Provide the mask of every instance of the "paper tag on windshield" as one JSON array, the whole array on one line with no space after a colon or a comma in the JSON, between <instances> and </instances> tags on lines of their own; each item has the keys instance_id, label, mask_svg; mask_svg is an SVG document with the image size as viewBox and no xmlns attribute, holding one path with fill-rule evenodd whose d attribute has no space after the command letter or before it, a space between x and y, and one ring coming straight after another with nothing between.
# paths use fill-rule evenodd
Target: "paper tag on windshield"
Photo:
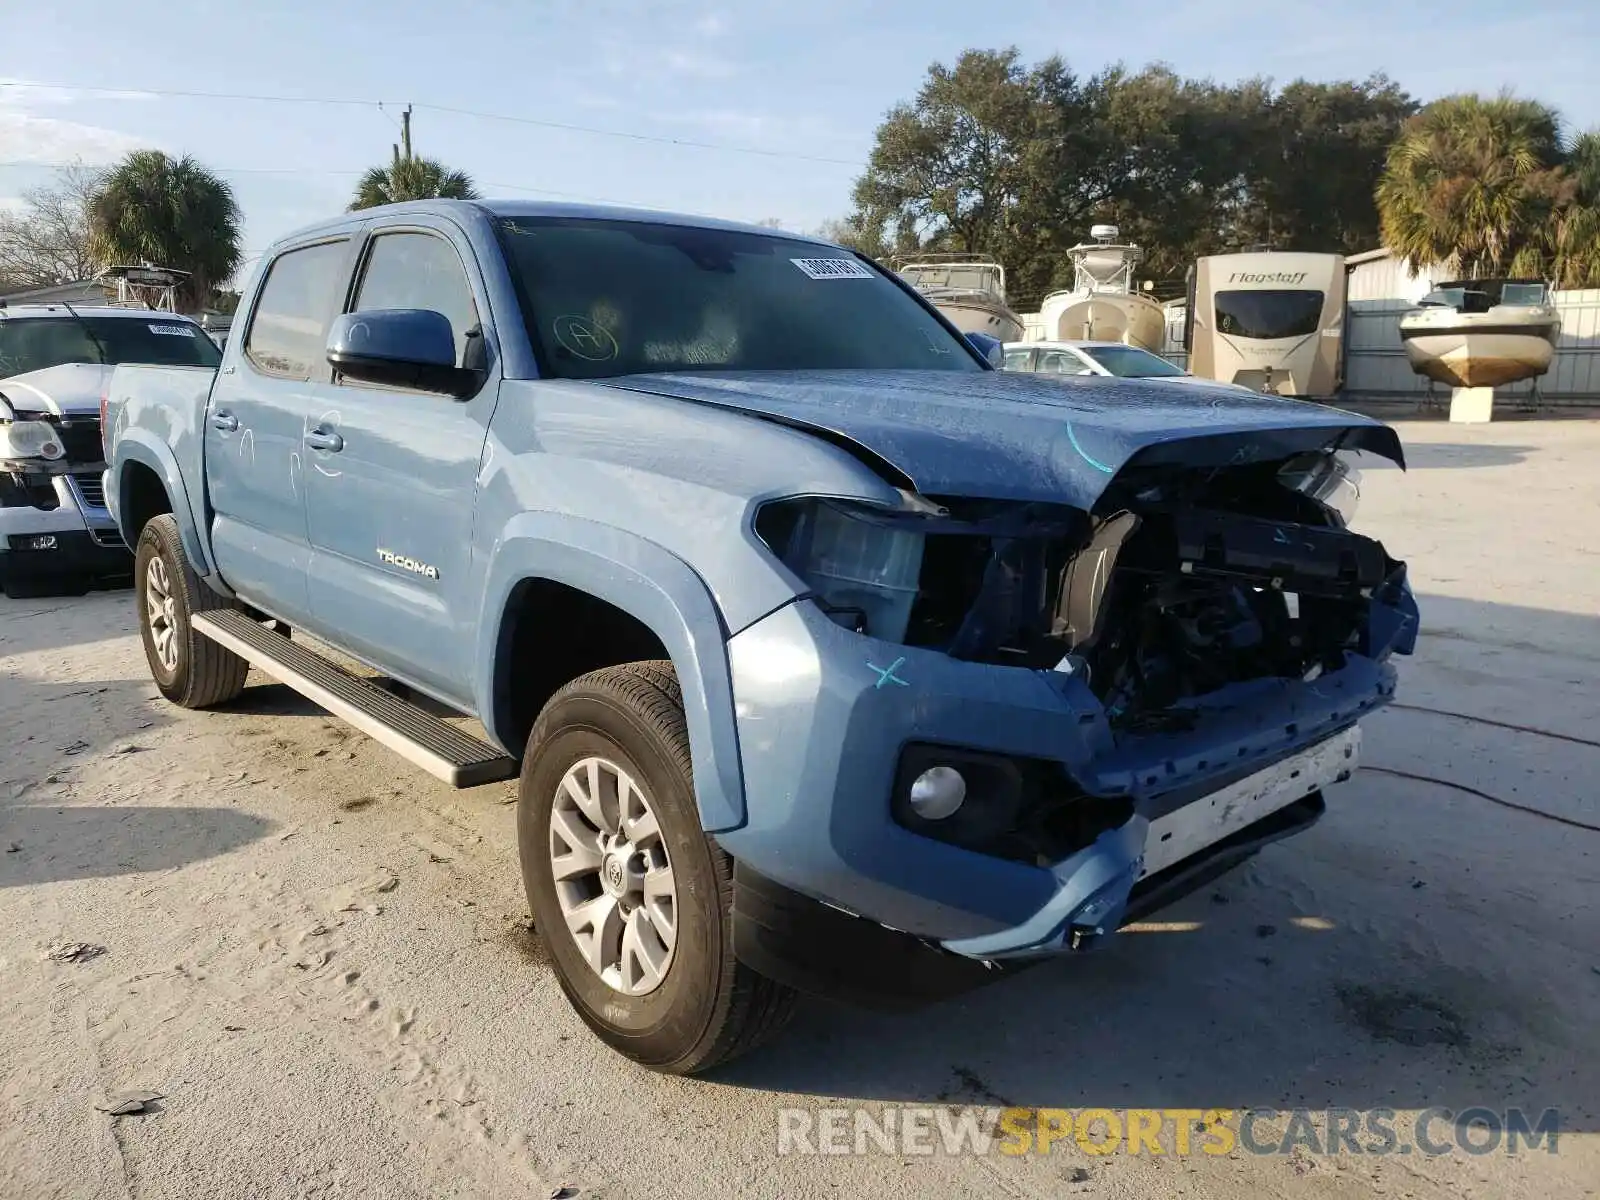
<instances>
[{"instance_id":1,"label":"paper tag on windshield","mask_svg":"<svg viewBox=\"0 0 1600 1200\"><path fill-rule=\"evenodd\" d=\"M809 277L815 280L874 278L871 270L855 259L833 258L795 258L790 260Z\"/></svg>"},{"instance_id":2,"label":"paper tag on windshield","mask_svg":"<svg viewBox=\"0 0 1600 1200\"><path fill-rule=\"evenodd\" d=\"M148 328L152 334L193 338L195 334L193 327L185 324L150 324Z\"/></svg>"}]
</instances>

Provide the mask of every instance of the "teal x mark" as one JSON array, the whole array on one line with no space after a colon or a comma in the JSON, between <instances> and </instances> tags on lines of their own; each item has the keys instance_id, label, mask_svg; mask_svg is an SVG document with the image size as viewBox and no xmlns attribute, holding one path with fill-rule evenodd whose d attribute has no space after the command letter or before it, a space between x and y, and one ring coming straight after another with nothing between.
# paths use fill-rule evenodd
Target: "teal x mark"
<instances>
[{"instance_id":1,"label":"teal x mark","mask_svg":"<svg viewBox=\"0 0 1600 1200\"><path fill-rule=\"evenodd\" d=\"M900 686L909 686L909 684L894 673L905 661L904 656L898 658L887 668L880 668L868 661L867 666L879 674L879 678L874 687L881 688L888 682L892 682Z\"/></svg>"}]
</instances>

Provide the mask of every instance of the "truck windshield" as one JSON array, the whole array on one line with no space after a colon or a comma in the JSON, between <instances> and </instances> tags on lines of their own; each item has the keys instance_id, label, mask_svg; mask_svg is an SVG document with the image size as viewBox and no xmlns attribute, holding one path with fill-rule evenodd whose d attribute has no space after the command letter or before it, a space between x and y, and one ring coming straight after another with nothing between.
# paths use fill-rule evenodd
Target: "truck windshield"
<instances>
[{"instance_id":1,"label":"truck windshield","mask_svg":"<svg viewBox=\"0 0 1600 1200\"><path fill-rule=\"evenodd\" d=\"M1317 332L1325 299L1323 292L1310 290L1275 290L1238 290L1218 291L1215 295L1217 331L1225 335L1258 340L1271 340L1305 336Z\"/></svg>"},{"instance_id":2,"label":"truck windshield","mask_svg":"<svg viewBox=\"0 0 1600 1200\"><path fill-rule=\"evenodd\" d=\"M514 217L501 221L503 246L520 294L526 323L544 372L567 378L594 379L646 372L820 369L917 369L976 372L984 369L962 341L886 274L841 250L775 235L648 222L558 217Z\"/></svg>"},{"instance_id":3,"label":"truck windshield","mask_svg":"<svg viewBox=\"0 0 1600 1200\"><path fill-rule=\"evenodd\" d=\"M217 367L221 356L216 346L194 323L154 311L147 317L97 317L86 312L80 317L15 317L0 320L0 378L70 363Z\"/></svg>"}]
</instances>

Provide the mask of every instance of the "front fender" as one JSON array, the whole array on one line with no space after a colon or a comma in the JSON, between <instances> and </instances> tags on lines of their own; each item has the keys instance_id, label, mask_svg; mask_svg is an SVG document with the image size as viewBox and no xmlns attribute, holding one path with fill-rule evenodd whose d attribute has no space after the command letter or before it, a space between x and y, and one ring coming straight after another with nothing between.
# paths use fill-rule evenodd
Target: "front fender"
<instances>
[{"instance_id":1,"label":"front fender","mask_svg":"<svg viewBox=\"0 0 1600 1200\"><path fill-rule=\"evenodd\" d=\"M704 830L715 833L739 827L745 820L745 804L724 623L707 586L688 564L656 544L611 526L554 512L530 512L513 517L493 545L479 618L476 648L477 708L493 737L514 754L522 748L507 745L508 731L492 727L500 718L493 691L502 630L513 591L523 580L544 579L577 589L624 610L653 631L667 649L682 689L698 805Z\"/></svg>"},{"instance_id":2,"label":"front fender","mask_svg":"<svg viewBox=\"0 0 1600 1200\"><path fill-rule=\"evenodd\" d=\"M107 494L107 503L125 541L132 548L136 540L123 525L122 503L128 464L138 463L154 471L162 481L180 530L184 549L197 575L207 579L215 576L215 567L205 540L200 534L199 511L193 503L171 448L141 428L131 425L120 432L116 445Z\"/></svg>"}]
</instances>

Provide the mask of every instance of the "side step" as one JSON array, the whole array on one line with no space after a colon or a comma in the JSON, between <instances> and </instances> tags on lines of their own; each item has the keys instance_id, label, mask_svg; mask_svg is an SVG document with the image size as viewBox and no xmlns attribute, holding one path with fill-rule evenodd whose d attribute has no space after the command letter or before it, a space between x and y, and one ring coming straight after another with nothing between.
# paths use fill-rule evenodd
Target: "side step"
<instances>
[{"instance_id":1,"label":"side step","mask_svg":"<svg viewBox=\"0 0 1600 1200\"><path fill-rule=\"evenodd\" d=\"M193 628L441 780L459 789L509 779L517 775L518 763L495 747L323 658L238 611L223 609L191 615Z\"/></svg>"}]
</instances>

